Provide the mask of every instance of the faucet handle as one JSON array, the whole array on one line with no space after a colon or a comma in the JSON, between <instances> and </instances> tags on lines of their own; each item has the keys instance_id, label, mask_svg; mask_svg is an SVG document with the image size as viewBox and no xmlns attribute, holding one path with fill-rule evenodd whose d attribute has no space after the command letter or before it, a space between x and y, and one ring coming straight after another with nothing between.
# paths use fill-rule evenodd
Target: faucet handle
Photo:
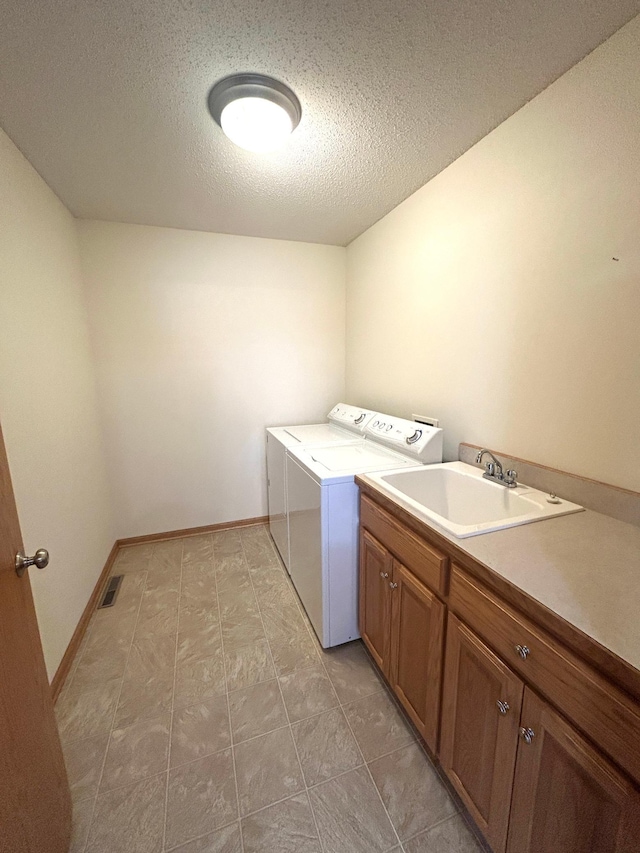
<instances>
[{"instance_id":1,"label":"faucet handle","mask_svg":"<svg viewBox=\"0 0 640 853\"><path fill-rule=\"evenodd\" d=\"M506 473L504 478L507 483L515 485L517 484L517 471L512 469L508 469Z\"/></svg>"}]
</instances>

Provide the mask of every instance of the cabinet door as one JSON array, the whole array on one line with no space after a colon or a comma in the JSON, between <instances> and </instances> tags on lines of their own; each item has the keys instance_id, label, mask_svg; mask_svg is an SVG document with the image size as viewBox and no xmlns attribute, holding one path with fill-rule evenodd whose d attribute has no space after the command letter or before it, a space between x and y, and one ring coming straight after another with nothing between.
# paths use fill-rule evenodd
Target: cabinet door
<instances>
[{"instance_id":1,"label":"cabinet door","mask_svg":"<svg viewBox=\"0 0 640 853\"><path fill-rule=\"evenodd\" d=\"M445 771L495 853L502 853L506 846L511 794L518 741L518 732L524 684L464 623L449 613L443 696L440 759Z\"/></svg>"},{"instance_id":2,"label":"cabinet door","mask_svg":"<svg viewBox=\"0 0 640 853\"><path fill-rule=\"evenodd\" d=\"M507 853L612 853L637 853L640 849L640 795L603 756L570 725L527 687L522 713Z\"/></svg>"},{"instance_id":3,"label":"cabinet door","mask_svg":"<svg viewBox=\"0 0 640 853\"><path fill-rule=\"evenodd\" d=\"M419 731L434 753L437 749L445 612L445 605L403 565L394 560L393 569L391 632L391 664L389 677L392 687Z\"/></svg>"},{"instance_id":4,"label":"cabinet door","mask_svg":"<svg viewBox=\"0 0 640 853\"><path fill-rule=\"evenodd\" d=\"M393 565L393 557L366 529L361 529L360 542L359 622L360 634L380 669L388 676L390 643L390 588Z\"/></svg>"}]
</instances>

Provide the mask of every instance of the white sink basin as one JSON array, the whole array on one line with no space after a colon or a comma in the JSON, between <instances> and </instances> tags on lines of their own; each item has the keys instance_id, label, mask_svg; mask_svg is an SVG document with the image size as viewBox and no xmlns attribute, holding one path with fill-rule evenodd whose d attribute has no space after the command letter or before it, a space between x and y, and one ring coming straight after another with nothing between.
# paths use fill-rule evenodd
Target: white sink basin
<instances>
[{"instance_id":1,"label":"white sink basin","mask_svg":"<svg viewBox=\"0 0 640 853\"><path fill-rule=\"evenodd\" d=\"M432 522L459 538L463 538L580 511L584 507L562 500L556 503L550 502L548 494L521 484L514 488L508 488L483 478L481 470L460 461L368 475L378 486L401 505L411 510L428 522Z\"/></svg>"}]
</instances>

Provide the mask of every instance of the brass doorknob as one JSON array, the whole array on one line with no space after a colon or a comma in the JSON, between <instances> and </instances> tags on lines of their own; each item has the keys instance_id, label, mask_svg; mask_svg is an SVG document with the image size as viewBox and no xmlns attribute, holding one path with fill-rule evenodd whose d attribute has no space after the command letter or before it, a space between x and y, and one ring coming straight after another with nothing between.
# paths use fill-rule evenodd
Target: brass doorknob
<instances>
[{"instance_id":1,"label":"brass doorknob","mask_svg":"<svg viewBox=\"0 0 640 853\"><path fill-rule=\"evenodd\" d=\"M27 557L19 551L16 555L15 562L16 573L21 578L25 573L28 567L34 565L39 569L43 569L49 564L49 552L45 549L38 549L35 553L33 557Z\"/></svg>"}]
</instances>

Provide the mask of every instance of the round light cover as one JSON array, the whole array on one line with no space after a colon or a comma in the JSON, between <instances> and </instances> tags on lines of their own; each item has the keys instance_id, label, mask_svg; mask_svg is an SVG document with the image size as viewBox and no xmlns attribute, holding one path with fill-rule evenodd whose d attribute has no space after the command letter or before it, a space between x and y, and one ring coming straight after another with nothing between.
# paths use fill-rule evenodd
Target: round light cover
<instances>
[{"instance_id":1,"label":"round light cover","mask_svg":"<svg viewBox=\"0 0 640 853\"><path fill-rule=\"evenodd\" d=\"M300 103L295 95L284 83L264 75L252 74L237 74L224 78L214 85L209 94L208 105L212 116L229 138L240 147L256 152L270 151L282 144L299 123L301 115Z\"/></svg>"}]
</instances>

